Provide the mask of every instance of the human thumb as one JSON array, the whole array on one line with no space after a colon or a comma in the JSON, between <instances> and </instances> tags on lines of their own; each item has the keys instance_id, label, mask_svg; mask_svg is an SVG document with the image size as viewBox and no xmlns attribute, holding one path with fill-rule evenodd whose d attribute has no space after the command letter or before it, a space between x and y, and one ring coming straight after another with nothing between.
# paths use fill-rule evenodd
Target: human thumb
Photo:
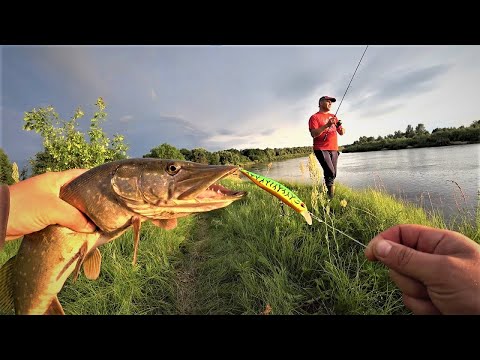
<instances>
[{"instance_id":1,"label":"human thumb","mask_svg":"<svg viewBox=\"0 0 480 360\"><path fill-rule=\"evenodd\" d=\"M400 273L423 282L428 279L431 275L439 270L439 256L415 250L415 249L384 239L381 237L377 237L377 239L372 240L371 246L368 247L367 251L373 252L374 257L388 267Z\"/></svg>"}]
</instances>

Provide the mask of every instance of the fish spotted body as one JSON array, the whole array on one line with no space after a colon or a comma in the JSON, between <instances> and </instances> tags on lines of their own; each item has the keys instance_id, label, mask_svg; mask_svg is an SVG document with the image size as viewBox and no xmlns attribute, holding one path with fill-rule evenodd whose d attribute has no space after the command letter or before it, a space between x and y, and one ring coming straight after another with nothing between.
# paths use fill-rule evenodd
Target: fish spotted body
<instances>
[{"instance_id":1,"label":"fish spotted body","mask_svg":"<svg viewBox=\"0 0 480 360\"><path fill-rule=\"evenodd\" d=\"M214 183L238 170L235 166L206 165L185 161L158 159L127 159L104 164L87 171L63 187L60 192L60 198L79 209L95 223L97 230L92 233L79 233L58 225L50 225L43 230L24 236L17 255L8 260L0 270L0 309L6 311L13 307L16 314L64 314L57 295L72 272L76 279L82 265L85 275L90 279L96 279L100 274L101 257L98 247L118 237L132 226L134 230L134 265L136 259L141 223L150 219L154 223L161 220L177 218L222 208L245 196L245 192L233 191Z\"/></svg>"},{"instance_id":2,"label":"fish spotted body","mask_svg":"<svg viewBox=\"0 0 480 360\"><path fill-rule=\"evenodd\" d=\"M270 193L292 208L303 216L308 224L312 226L312 219L307 207L303 201L291 190L284 185L272 179L252 172L242 168L238 170L257 185Z\"/></svg>"}]
</instances>

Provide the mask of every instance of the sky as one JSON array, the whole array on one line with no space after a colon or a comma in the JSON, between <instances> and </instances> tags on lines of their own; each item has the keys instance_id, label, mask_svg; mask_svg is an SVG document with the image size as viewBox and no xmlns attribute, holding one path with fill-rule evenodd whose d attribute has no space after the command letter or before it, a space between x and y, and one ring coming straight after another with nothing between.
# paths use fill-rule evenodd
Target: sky
<instances>
[{"instance_id":1,"label":"sky","mask_svg":"<svg viewBox=\"0 0 480 360\"><path fill-rule=\"evenodd\" d=\"M278 148L313 145L308 128L308 118L318 110L318 99L323 95L337 97L331 109L343 123L346 133L339 137L339 145L351 144L362 136L384 136L422 123L430 133L434 128L468 126L480 117L479 95L480 91L480 45L411 45L366 45L250 46L239 45L225 46L201 45L192 46L114 45L76 46L14 45L0 46L0 145L12 161L22 163L43 149L41 135L22 130L24 113L40 107L53 106L62 119L69 120L79 106L86 114L80 121L83 130L87 128L95 110L96 99L101 96L106 103L107 120L101 125L110 138L116 133L124 134L129 157L141 157L156 146L167 143L179 149L200 147L212 152L225 149ZM354 72L366 48L367 49L353 79Z\"/></svg>"}]
</instances>

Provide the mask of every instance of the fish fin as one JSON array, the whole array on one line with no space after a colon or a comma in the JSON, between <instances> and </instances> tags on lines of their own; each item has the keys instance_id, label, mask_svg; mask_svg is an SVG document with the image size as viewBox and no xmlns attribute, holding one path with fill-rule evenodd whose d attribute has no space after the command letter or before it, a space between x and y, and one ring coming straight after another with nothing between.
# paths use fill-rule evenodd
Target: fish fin
<instances>
[{"instance_id":1,"label":"fish fin","mask_svg":"<svg viewBox=\"0 0 480 360\"><path fill-rule=\"evenodd\" d=\"M44 314L45 315L65 315L63 308L59 301L57 296L55 296L52 300L52 301L49 307Z\"/></svg>"},{"instance_id":2,"label":"fish fin","mask_svg":"<svg viewBox=\"0 0 480 360\"><path fill-rule=\"evenodd\" d=\"M87 243L84 243L79 250L79 251L76 256L78 257L78 260L75 268L73 272L74 276L73 278L73 282L75 282L77 280L79 272L80 272L81 265L82 265L86 255L87 247L88 246Z\"/></svg>"},{"instance_id":3,"label":"fish fin","mask_svg":"<svg viewBox=\"0 0 480 360\"><path fill-rule=\"evenodd\" d=\"M132 219L134 234L134 253L133 257L132 266L136 264L137 257L137 253L139 240L140 235L141 221L140 217L133 217Z\"/></svg>"},{"instance_id":4,"label":"fish fin","mask_svg":"<svg viewBox=\"0 0 480 360\"><path fill-rule=\"evenodd\" d=\"M101 261L101 254L98 248L96 248L91 252L88 254L83 263L83 267L84 273L87 278L91 280L96 280L98 277L100 273Z\"/></svg>"},{"instance_id":5,"label":"fish fin","mask_svg":"<svg viewBox=\"0 0 480 360\"><path fill-rule=\"evenodd\" d=\"M163 219L151 220L151 223L155 225L157 227L159 227L163 229L168 230L174 229L177 225L178 223L176 218L171 218L173 219Z\"/></svg>"},{"instance_id":6,"label":"fish fin","mask_svg":"<svg viewBox=\"0 0 480 360\"><path fill-rule=\"evenodd\" d=\"M12 256L0 269L0 313L8 314L14 310L13 289L13 274L16 256Z\"/></svg>"}]
</instances>

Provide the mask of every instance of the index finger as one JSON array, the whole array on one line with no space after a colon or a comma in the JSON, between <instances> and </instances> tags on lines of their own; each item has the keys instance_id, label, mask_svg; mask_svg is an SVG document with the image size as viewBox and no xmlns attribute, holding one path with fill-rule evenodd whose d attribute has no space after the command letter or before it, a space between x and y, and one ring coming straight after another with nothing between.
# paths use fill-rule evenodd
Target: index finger
<instances>
[{"instance_id":1,"label":"index finger","mask_svg":"<svg viewBox=\"0 0 480 360\"><path fill-rule=\"evenodd\" d=\"M66 184L71 181L85 172L89 170L90 169L69 169L71 170L66 170L61 172L57 174L59 183L62 185Z\"/></svg>"}]
</instances>

